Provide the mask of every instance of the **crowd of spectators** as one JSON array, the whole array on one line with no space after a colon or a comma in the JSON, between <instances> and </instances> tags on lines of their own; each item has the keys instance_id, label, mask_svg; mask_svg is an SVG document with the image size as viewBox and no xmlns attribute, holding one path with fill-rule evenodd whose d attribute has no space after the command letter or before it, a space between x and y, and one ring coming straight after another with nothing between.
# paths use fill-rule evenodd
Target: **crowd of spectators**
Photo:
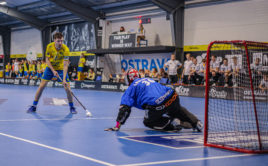
<instances>
[{"instance_id":1,"label":"crowd of spectators","mask_svg":"<svg viewBox=\"0 0 268 166\"><path fill-rule=\"evenodd\" d=\"M145 69L140 69L139 71L141 78L151 78L158 82L165 84L172 84L195 85L206 85L205 75L206 77L206 59L202 59L199 63L195 57L192 57L190 53L186 54L186 59L183 64L176 60L175 54L171 54L171 59L164 64L164 68L160 68L158 72L157 67L151 70ZM236 87L240 86L245 86L245 87L249 85L249 73L244 69L242 64L238 62L238 57L234 56L229 59L231 62L226 58L221 59L213 55L211 56L209 76L210 80L208 81L211 86ZM40 60L32 61L13 59L10 63L6 64L5 69L5 78L10 78L40 79L44 71L47 66L45 62ZM266 67L265 71L260 61L260 58L255 58L250 66L252 75L252 79L254 87L257 87L263 90L268 90L268 72ZM93 68L89 68L85 73L85 70L81 68L81 62L83 62L83 68L84 66L85 60L81 60L77 65L77 67L69 66L68 73L70 80L76 80L80 81L86 80L95 81L96 79L96 74ZM121 72L116 74L110 74L109 78L109 82L125 83L126 71L121 68ZM181 67L183 69L181 74L178 72ZM80 59L84 58L84 56L81 56ZM78 79L78 75L80 75L79 80ZM77 69L80 67L79 72Z\"/></svg>"}]
</instances>

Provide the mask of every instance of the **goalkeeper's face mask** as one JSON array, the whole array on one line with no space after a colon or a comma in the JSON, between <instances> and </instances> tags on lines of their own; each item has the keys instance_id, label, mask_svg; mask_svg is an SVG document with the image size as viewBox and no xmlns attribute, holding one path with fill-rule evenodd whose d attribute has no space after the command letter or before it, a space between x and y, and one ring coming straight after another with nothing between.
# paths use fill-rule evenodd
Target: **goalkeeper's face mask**
<instances>
[{"instance_id":1,"label":"goalkeeper's face mask","mask_svg":"<svg viewBox=\"0 0 268 166\"><path fill-rule=\"evenodd\" d=\"M128 85L132 85L131 84L135 79L140 78L140 76L139 72L135 69L129 69L127 72L127 80L126 84Z\"/></svg>"}]
</instances>

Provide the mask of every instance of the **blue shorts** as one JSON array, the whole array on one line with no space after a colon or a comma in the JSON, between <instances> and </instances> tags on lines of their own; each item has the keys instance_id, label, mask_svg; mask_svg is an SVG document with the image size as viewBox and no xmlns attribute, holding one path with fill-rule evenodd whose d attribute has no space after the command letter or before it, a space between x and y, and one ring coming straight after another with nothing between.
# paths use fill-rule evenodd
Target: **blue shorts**
<instances>
[{"instance_id":1,"label":"blue shorts","mask_svg":"<svg viewBox=\"0 0 268 166\"><path fill-rule=\"evenodd\" d=\"M77 70L77 72L83 72L83 67L78 67Z\"/></svg>"},{"instance_id":2,"label":"blue shorts","mask_svg":"<svg viewBox=\"0 0 268 166\"><path fill-rule=\"evenodd\" d=\"M5 76L9 76L9 72L5 72Z\"/></svg>"},{"instance_id":3,"label":"blue shorts","mask_svg":"<svg viewBox=\"0 0 268 166\"><path fill-rule=\"evenodd\" d=\"M48 67L47 66L42 76L42 79L45 80L50 81L54 76L54 75L50 68ZM63 70L56 70L58 73L61 79L63 79ZM70 82L69 79L67 72L66 75L66 82ZM57 81L59 82L63 82L58 78Z\"/></svg>"},{"instance_id":4,"label":"blue shorts","mask_svg":"<svg viewBox=\"0 0 268 166\"><path fill-rule=\"evenodd\" d=\"M24 71L24 76L27 76L28 74L28 72L26 71Z\"/></svg>"}]
</instances>

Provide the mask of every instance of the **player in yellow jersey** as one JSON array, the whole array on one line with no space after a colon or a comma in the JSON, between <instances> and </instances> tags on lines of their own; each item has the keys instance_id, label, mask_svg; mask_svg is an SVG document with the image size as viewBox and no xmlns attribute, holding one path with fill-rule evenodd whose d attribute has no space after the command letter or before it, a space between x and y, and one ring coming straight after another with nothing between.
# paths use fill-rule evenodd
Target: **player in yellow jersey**
<instances>
[{"instance_id":1,"label":"player in yellow jersey","mask_svg":"<svg viewBox=\"0 0 268 166\"><path fill-rule=\"evenodd\" d=\"M46 54L46 62L47 66L42 76L42 79L38 89L36 93L35 98L33 104L28 110L27 112L35 112L36 110L37 105L40 98L44 89L49 81L55 76L57 77L59 82L62 80L63 85L67 94L68 102L69 100L70 111L72 114L76 114L77 112L74 106L69 82L69 78L67 74L68 67L69 53L69 49L63 42L64 39L62 33L58 32L53 35L54 42L51 43L47 45ZM58 78L60 77L61 79Z\"/></svg>"},{"instance_id":2,"label":"player in yellow jersey","mask_svg":"<svg viewBox=\"0 0 268 166\"><path fill-rule=\"evenodd\" d=\"M83 73L83 69L86 61L85 58L84 54L83 52L80 56L80 59L78 65L77 71L78 75L77 73L78 76L77 77L78 81L81 81L83 79L81 77Z\"/></svg>"},{"instance_id":3,"label":"player in yellow jersey","mask_svg":"<svg viewBox=\"0 0 268 166\"><path fill-rule=\"evenodd\" d=\"M25 60L22 61L24 71L24 75L23 73L25 79L28 78L28 71L27 60L23 61Z\"/></svg>"},{"instance_id":4,"label":"player in yellow jersey","mask_svg":"<svg viewBox=\"0 0 268 166\"><path fill-rule=\"evenodd\" d=\"M19 78L22 78L23 74L23 70L22 63L20 63L19 66Z\"/></svg>"},{"instance_id":5,"label":"player in yellow jersey","mask_svg":"<svg viewBox=\"0 0 268 166\"><path fill-rule=\"evenodd\" d=\"M40 79L42 75L42 71L41 62L39 61L37 61L37 69L36 78L39 79Z\"/></svg>"},{"instance_id":6,"label":"player in yellow jersey","mask_svg":"<svg viewBox=\"0 0 268 166\"><path fill-rule=\"evenodd\" d=\"M35 66L34 61L30 62L29 63L29 76L31 80L34 76L35 74Z\"/></svg>"},{"instance_id":7,"label":"player in yellow jersey","mask_svg":"<svg viewBox=\"0 0 268 166\"><path fill-rule=\"evenodd\" d=\"M5 68L5 77L10 77L11 66L9 62L8 63Z\"/></svg>"}]
</instances>

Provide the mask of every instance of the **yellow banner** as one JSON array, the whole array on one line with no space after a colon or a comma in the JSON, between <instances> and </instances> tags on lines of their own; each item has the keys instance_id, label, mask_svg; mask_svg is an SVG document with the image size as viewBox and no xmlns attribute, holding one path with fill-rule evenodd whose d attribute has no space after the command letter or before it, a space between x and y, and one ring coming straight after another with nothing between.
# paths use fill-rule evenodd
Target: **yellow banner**
<instances>
[{"instance_id":1,"label":"yellow banner","mask_svg":"<svg viewBox=\"0 0 268 166\"><path fill-rule=\"evenodd\" d=\"M92 53L88 53L85 51L83 51L79 52L81 51L77 52L70 52L70 56L80 56L82 52L83 54L84 53L85 56L93 56L96 54ZM9 57L12 58L26 58L27 55L25 54L13 54ZM37 57L40 58L42 58L42 53L37 53Z\"/></svg>"}]
</instances>

